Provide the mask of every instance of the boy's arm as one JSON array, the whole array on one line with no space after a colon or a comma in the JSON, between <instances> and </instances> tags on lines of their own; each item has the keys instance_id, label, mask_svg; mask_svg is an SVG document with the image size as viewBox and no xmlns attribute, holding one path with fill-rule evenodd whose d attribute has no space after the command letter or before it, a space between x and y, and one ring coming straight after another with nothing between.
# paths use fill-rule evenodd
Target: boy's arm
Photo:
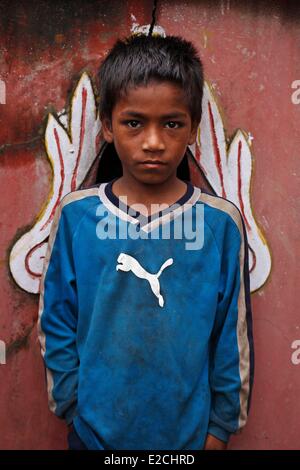
<instances>
[{"instance_id":1,"label":"boy's arm","mask_svg":"<svg viewBox=\"0 0 300 470\"><path fill-rule=\"evenodd\" d=\"M239 223L239 231L234 223L228 224L221 249L222 264L218 306L214 328L211 340L211 355L210 380L212 395L210 418L206 448L226 448L226 444L222 446L222 442L226 443L231 434L237 432L243 428L246 422L249 408L253 376L253 348L249 274L248 263L248 247L245 229L240 214L235 218Z\"/></svg>"},{"instance_id":2,"label":"boy's arm","mask_svg":"<svg viewBox=\"0 0 300 470\"><path fill-rule=\"evenodd\" d=\"M41 279L40 288L39 321L39 338L46 368L49 405L50 409L59 417L66 419L67 423L71 423L76 412L77 398L78 369L79 363L76 345L77 313L77 301L76 284L72 252L72 225L65 214L62 202L57 209L51 229L44 265L44 271Z\"/></svg>"}]
</instances>

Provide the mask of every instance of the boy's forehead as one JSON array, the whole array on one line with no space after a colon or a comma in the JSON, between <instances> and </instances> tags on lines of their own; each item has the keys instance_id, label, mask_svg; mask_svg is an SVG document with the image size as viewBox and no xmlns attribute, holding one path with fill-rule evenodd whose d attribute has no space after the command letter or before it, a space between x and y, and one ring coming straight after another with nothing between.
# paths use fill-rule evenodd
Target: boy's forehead
<instances>
[{"instance_id":1,"label":"boy's forehead","mask_svg":"<svg viewBox=\"0 0 300 470\"><path fill-rule=\"evenodd\" d=\"M125 113L138 110L145 113L148 111L163 112L163 111L168 112L190 114L187 102L187 98L183 89L177 84L170 82L152 82L146 85L143 84L129 87L122 95L116 103L115 109L120 112Z\"/></svg>"}]
</instances>

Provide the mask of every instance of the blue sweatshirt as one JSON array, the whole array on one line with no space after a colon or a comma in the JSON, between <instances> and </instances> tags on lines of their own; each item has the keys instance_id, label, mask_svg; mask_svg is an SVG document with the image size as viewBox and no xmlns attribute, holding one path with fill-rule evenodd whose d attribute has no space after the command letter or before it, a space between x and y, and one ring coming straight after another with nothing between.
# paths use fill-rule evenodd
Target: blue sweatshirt
<instances>
[{"instance_id":1,"label":"blue sweatshirt","mask_svg":"<svg viewBox=\"0 0 300 470\"><path fill-rule=\"evenodd\" d=\"M207 432L224 441L244 427L247 419L253 375L253 352L247 246L244 226L238 209L227 200L207 194L189 184L185 195L174 206L160 211L149 220L119 200L112 192L112 183L104 183L97 187L73 192L64 197L58 208L52 225L40 288L39 337L46 367L50 410L73 425L82 440L89 449L191 450L204 448Z\"/></svg>"}]
</instances>

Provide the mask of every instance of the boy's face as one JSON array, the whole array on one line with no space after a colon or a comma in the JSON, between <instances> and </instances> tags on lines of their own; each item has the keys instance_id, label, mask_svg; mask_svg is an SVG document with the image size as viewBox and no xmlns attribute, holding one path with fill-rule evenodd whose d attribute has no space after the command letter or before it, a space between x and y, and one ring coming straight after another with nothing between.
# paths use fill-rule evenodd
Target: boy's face
<instances>
[{"instance_id":1,"label":"boy's face","mask_svg":"<svg viewBox=\"0 0 300 470\"><path fill-rule=\"evenodd\" d=\"M105 140L114 144L122 164L124 177L133 178L143 184L162 184L171 178L176 178L177 168L185 153L187 146L195 141L197 129L197 125L192 125L190 112L188 108L183 90L178 86L170 82L152 82L145 86L140 86L128 90L127 94L118 101L113 110L111 120L103 119L103 132Z\"/></svg>"}]
</instances>

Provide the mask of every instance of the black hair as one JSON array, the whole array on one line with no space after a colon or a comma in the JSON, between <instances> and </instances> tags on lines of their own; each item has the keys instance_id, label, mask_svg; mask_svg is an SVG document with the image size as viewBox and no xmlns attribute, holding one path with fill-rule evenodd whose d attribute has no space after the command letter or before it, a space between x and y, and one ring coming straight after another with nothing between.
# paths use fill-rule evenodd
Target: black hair
<instances>
[{"instance_id":1,"label":"black hair","mask_svg":"<svg viewBox=\"0 0 300 470\"><path fill-rule=\"evenodd\" d=\"M179 37L173 36L154 36L136 35L117 41L101 65L99 71L100 93L100 113L101 119L106 118L111 119L113 109L118 100L127 93L127 89L141 85L145 86L152 81L169 81L179 85L185 93L191 116L192 122L197 124L201 121L203 86L203 66L195 48L191 43Z\"/></svg>"}]
</instances>

